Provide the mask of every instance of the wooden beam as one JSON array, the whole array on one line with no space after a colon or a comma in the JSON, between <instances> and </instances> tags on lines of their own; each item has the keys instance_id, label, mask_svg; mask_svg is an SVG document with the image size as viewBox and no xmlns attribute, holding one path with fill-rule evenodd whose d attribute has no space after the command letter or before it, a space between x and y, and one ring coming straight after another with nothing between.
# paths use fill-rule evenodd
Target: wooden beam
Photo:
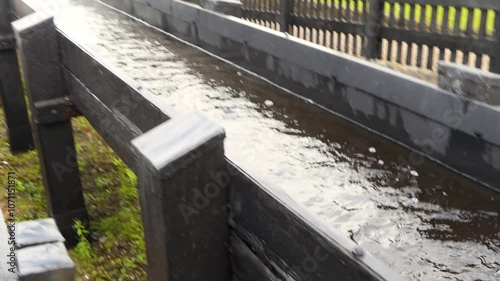
<instances>
[{"instance_id":1,"label":"wooden beam","mask_svg":"<svg viewBox=\"0 0 500 281\"><path fill-rule=\"evenodd\" d=\"M66 241L67 246L77 245L78 238L73 227L75 220L81 220L85 225L88 221L88 215L84 200L77 160L72 128L70 120L46 124L33 123L36 137L36 144L40 161L42 174L44 181L50 214L54 218ZM13 23L14 30L19 48L22 65L32 112L37 116L35 103L65 97L67 90L64 83L59 51L60 47L57 38L57 32L52 17L34 13Z\"/></svg>"}]
</instances>

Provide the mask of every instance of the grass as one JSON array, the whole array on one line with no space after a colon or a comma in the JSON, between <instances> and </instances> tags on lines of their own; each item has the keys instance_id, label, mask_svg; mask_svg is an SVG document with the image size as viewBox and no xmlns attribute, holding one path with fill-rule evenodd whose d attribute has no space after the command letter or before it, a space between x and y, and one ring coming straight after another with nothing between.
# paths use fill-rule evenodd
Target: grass
<instances>
[{"instance_id":1,"label":"grass","mask_svg":"<svg viewBox=\"0 0 500 281\"><path fill-rule=\"evenodd\" d=\"M7 187L7 172L15 172L17 178L16 187L16 215L18 220L27 220L38 219L47 217L46 204L42 179L40 175L37 154L34 150L23 154L12 155L7 141L7 134L5 127L4 113L2 108L0 108L0 175L3 187ZM0 194L0 207L6 217L7 203L7 189L3 188Z\"/></svg>"},{"instance_id":2,"label":"grass","mask_svg":"<svg viewBox=\"0 0 500 281\"><path fill-rule=\"evenodd\" d=\"M486 20L486 31L490 34L494 32L495 14L494 10L488 10ZM394 13L398 19L401 9L404 9L404 18L409 20L411 15L411 6L408 4L403 5L395 4ZM481 20L481 13L480 9L474 9L472 25L475 32L479 31ZM467 27L467 22L469 13L468 9L462 8L460 19L460 29L464 31ZM455 23L455 18L457 14L457 9L453 8L450 8L448 18L448 25L451 31L454 27ZM444 18L444 6L438 6L436 13L437 25L442 25ZM334 0L335 5L345 7L349 4L350 8L356 8L356 3L351 0ZM432 16L432 7L426 5L425 17L425 21L428 26L431 24ZM420 5L415 5L415 17L419 23L423 9ZM386 2L384 5L384 12L387 17L390 13L390 5ZM361 11L362 7L358 1L358 9ZM324 4L325 0L318 0ZM328 4L333 0L326 0Z\"/></svg>"},{"instance_id":3,"label":"grass","mask_svg":"<svg viewBox=\"0 0 500 281\"><path fill-rule=\"evenodd\" d=\"M77 265L77 280L145 280L146 257L140 209L136 184L137 178L101 138L84 118L75 118L73 122L77 152L86 202L91 218L91 229L86 229L81 222L75 222L74 226L80 238L78 245L69 251L71 257ZM18 179L16 215L20 221L47 217L47 206L45 201L44 188L40 174L36 150L22 154L12 155L8 148L3 110L0 109L0 171L4 171L3 181L6 181L6 176L9 171L15 172ZM6 196L5 190L0 198L0 205L5 212ZM93 242L87 241L85 234L90 231Z\"/></svg>"}]
</instances>

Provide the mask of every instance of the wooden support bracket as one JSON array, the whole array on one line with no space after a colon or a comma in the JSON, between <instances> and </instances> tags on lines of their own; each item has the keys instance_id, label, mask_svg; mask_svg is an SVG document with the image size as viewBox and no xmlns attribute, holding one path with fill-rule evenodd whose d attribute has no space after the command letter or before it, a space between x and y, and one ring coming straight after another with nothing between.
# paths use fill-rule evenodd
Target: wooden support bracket
<instances>
[{"instance_id":1,"label":"wooden support bracket","mask_svg":"<svg viewBox=\"0 0 500 281\"><path fill-rule=\"evenodd\" d=\"M50 124L60 122L67 121L74 117L81 115L72 105L69 100L67 96L63 97L53 99L35 102L33 105L34 110L33 115L34 121L38 124Z\"/></svg>"}]
</instances>

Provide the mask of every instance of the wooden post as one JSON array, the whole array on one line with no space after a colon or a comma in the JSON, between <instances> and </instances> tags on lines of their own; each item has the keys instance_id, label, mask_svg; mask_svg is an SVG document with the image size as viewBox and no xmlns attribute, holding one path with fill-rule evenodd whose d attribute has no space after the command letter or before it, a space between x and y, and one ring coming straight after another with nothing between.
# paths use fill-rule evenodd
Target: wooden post
<instances>
[{"instance_id":1,"label":"wooden post","mask_svg":"<svg viewBox=\"0 0 500 281\"><path fill-rule=\"evenodd\" d=\"M132 141L139 159L137 172L148 261L148 280L183 281L231 281L229 250L228 201L228 192L229 177L225 172L225 163L223 141L225 135L224 128L194 113L177 117L158 126Z\"/></svg>"},{"instance_id":2,"label":"wooden post","mask_svg":"<svg viewBox=\"0 0 500 281\"><path fill-rule=\"evenodd\" d=\"M74 221L78 219L84 223L88 222L88 217L83 195L77 161L70 116L57 119L41 116L44 112L60 116L57 110L48 111L37 108L36 104L51 104L52 99L58 101L67 94L64 85L57 33L52 17L34 13L13 23L17 44L19 48L23 71L27 87L32 114L34 118L33 123L40 162L50 212L66 240L67 246L74 246L77 241L73 227ZM41 120L52 120L47 122Z\"/></svg>"},{"instance_id":3,"label":"wooden post","mask_svg":"<svg viewBox=\"0 0 500 281\"><path fill-rule=\"evenodd\" d=\"M369 0L369 11L368 20L365 27L365 31L367 40L367 48L366 57L369 59L376 59L380 57L381 51L381 44L382 40L380 34L383 18L383 3L379 0Z\"/></svg>"},{"instance_id":4,"label":"wooden post","mask_svg":"<svg viewBox=\"0 0 500 281\"><path fill-rule=\"evenodd\" d=\"M17 58L14 38L11 27L11 18L9 6L9 1L1 1L0 6L0 96L2 101L7 127L8 136L11 152L22 152L33 148L33 139L21 82Z\"/></svg>"},{"instance_id":5,"label":"wooden post","mask_svg":"<svg viewBox=\"0 0 500 281\"><path fill-rule=\"evenodd\" d=\"M495 48L495 52L491 58L490 59L490 72L499 73L500 73L500 11L496 11L495 14L495 33L496 43L497 47Z\"/></svg>"},{"instance_id":6,"label":"wooden post","mask_svg":"<svg viewBox=\"0 0 500 281\"><path fill-rule=\"evenodd\" d=\"M290 1L292 0L280 0L280 28L281 32L289 32L290 20L291 12L291 8Z\"/></svg>"},{"instance_id":7,"label":"wooden post","mask_svg":"<svg viewBox=\"0 0 500 281\"><path fill-rule=\"evenodd\" d=\"M10 7L9 1L0 1L0 35L4 34L9 34L11 30L10 25L11 20Z\"/></svg>"}]
</instances>

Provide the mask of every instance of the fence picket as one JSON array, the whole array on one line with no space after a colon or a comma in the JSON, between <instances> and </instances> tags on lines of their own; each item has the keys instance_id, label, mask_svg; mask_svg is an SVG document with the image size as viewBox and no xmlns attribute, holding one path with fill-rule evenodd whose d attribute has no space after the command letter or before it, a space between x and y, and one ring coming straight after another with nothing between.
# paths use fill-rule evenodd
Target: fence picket
<instances>
[{"instance_id":1,"label":"fence picket","mask_svg":"<svg viewBox=\"0 0 500 281\"><path fill-rule=\"evenodd\" d=\"M289 31L290 17L290 0L280 0L280 30L283 32L287 32Z\"/></svg>"},{"instance_id":2,"label":"fence picket","mask_svg":"<svg viewBox=\"0 0 500 281\"><path fill-rule=\"evenodd\" d=\"M455 7L455 16L454 29L453 33L457 35L461 33L460 20L462 13L462 9L461 7L457 7L456 9Z\"/></svg>"},{"instance_id":3,"label":"fence picket","mask_svg":"<svg viewBox=\"0 0 500 281\"><path fill-rule=\"evenodd\" d=\"M335 4L333 0L331 0L330 20L334 20L335 18L336 11L335 6ZM334 37L335 33L332 28L332 30L330 30L330 48L333 49L334 49Z\"/></svg>"},{"instance_id":4,"label":"fence picket","mask_svg":"<svg viewBox=\"0 0 500 281\"><path fill-rule=\"evenodd\" d=\"M352 34L352 52L355 56L356 55L358 54L357 49L358 51L358 32L359 31L355 30L354 31ZM353 6L354 4L352 15L352 20L350 20L354 23L359 23L359 19L358 8L359 1L357 0L353 0Z\"/></svg>"},{"instance_id":5,"label":"fence picket","mask_svg":"<svg viewBox=\"0 0 500 281\"><path fill-rule=\"evenodd\" d=\"M480 10L481 14L480 27L479 34L479 38L485 38L487 35L486 29L487 21L487 17L488 11L486 10Z\"/></svg>"},{"instance_id":6,"label":"fence picket","mask_svg":"<svg viewBox=\"0 0 500 281\"><path fill-rule=\"evenodd\" d=\"M399 13L398 24L399 28L404 28L405 24L404 14L405 10L405 5L404 3L400 3L399 6L400 8ZM402 57L403 45L401 40L397 40L398 44L397 56L396 60L398 63L402 63Z\"/></svg>"},{"instance_id":7,"label":"fence picket","mask_svg":"<svg viewBox=\"0 0 500 281\"><path fill-rule=\"evenodd\" d=\"M473 8L468 8L468 12L467 27L466 33L468 37L472 37L473 33L473 24L474 12L475 12ZM469 53L468 51L464 51L463 60L463 64L465 65L469 65Z\"/></svg>"},{"instance_id":8,"label":"fence picket","mask_svg":"<svg viewBox=\"0 0 500 281\"><path fill-rule=\"evenodd\" d=\"M271 0L272 5L271 9L272 13L276 15L278 12L277 8L278 4L276 2L281 0ZM276 25L277 23L275 18L272 22L271 20L271 28L275 30L276 30L277 25ZM288 11L287 12L288 14Z\"/></svg>"},{"instance_id":9,"label":"fence picket","mask_svg":"<svg viewBox=\"0 0 500 281\"><path fill-rule=\"evenodd\" d=\"M339 21L343 21L344 19L344 13L343 6L345 2L345 0L339 0L338 15L338 19Z\"/></svg>"},{"instance_id":10,"label":"fence picket","mask_svg":"<svg viewBox=\"0 0 500 281\"><path fill-rule=\"evenodd\" d=\"M449 32L449 7L445 6L444 8L443 17L442 29L441 32L445 34L448 34Z\"/></svg>"},{"instance_id":11,"label":"fence picket","mask_svg":"<svg viewBox=\"0 0 500 281\"><path fill-rule=\"evenodd\" d=\"M434 33L436 32L437 20L437 9L438 7L434 5L431 5L432 12L430 28L430 31Z\"/></svg>"},{"instance_id":12,"label":"fence picket","mask_svg":"<svg viewBox=\"0 0 500 281\"><path fill-rule=\"evenodd\" d=\"M314 8L314 0L310 0L309 5L308 12L308 16L309 18L313 18ZM306 33L306 40L310 42L313 42L313 28L311 27L309 27Z\"/></svg>"},{"instance_id":13,"label":"fence picket","mask_svg":"<svg viewBox=\"0 0 500 281\"><path fill-rule=\"evenodd\" d=\"M449 16L449 7L447 6L441 7L443 10L443 18L441 26L441 31L439 31L443 34L448 34L449 32L448 33L449 27L448 29L449 22L448 24ZM441 61L445 59L445 57L446 49L442 48L439 48L439 60Z\"/></svg>"},{"instance_id":14,"label":"fence picket","mask_svg":"<svg viewBox=\"0 0 500 281\"><path fill-rule=\"evenodd\" d=\"M423 32L426 31L426 25L425 21L426 17L426 5L420 5L420 17L419 30ZM423 46L422 44L418 44L417 47L417 59L416 66L418 67L422 67L423 51Z\"/></svg>"},{"instance_id":15,"label":"fence picket","mask_svg":"<svg viewBox=\"0 0 500 281\"><path fill-rule=\"evenodd\" d=\"M496 73L500 73L500 65L499 61L500 55L500 48L497 47L494 53L490 55L490 63L489 70L492 72ZM494 36L496 40L497 44L499 44L500 40L500 11L496 11L495 14L495 27Z\"/></svg>"},{"instance_id":16,"label":"fence picket","mask_svg":"<svg viewBox=\"0 0 500 281\"><path fill-rule=\"evenodd\" d=\"M415 30L415 7L417 7L413 4L410 4L410 16L408 28L410 30ZM414 50L414 47L412 43L408 41L407 55L406 64L411 66L412 62Z\"/></svg>"},{"instance_id":17,"label":"fence picket","mask_svg":"<svg viewBox=\"0 0 500 281\"><path fill-rule=\"evenodd\" d=\"M363 28L364 28L361 32L361 56L366 56L367 42L366 30L367 20L367 16L368 10L367 12L368 7L367 2L368 4L368 0L361 0L362 6L362 12L361 21L363 24Z\"/></svg>"},{"instance_id":18,"label":"fence picket","mask_svg":"<svg viewBox=\"0 0 500 281\"><path fill-rule=\"evenodd\" d=\"M321 18L321 9L322 5L321 1L318 1L316 4L316 13L315 17L319 19ZM320 44L320 33L321 29L317 28L319 29L316 29L316 43L319 44Z\"/></svg>"},{"instance_id":19,"label":"fence picket","mask_svg":"<svg viewBox=\"0 0 500 281\"><path fill-rule=\"evenodd\" d=\"M300 0L302 4L302 17L307 17L307 0ZM306 28L307 27L303 26L301 28L302 39L306 40Z\"/></svg>"},{"instance_id":20,"label":"fence picket","mask_svg":"<svg viewBox=\"0 0 500 281\"><path fill-rule=\"evenodd\" d=\"M457 56L456 58L456 53L457 51L455 50L453 50L451 51L450 62L456 62Z\"/></svg>"},{"instance_id":21,"label":"fence picket","mask_svg":"<svg viewBox=\"0 0 500 281\"><path fill-rule=\"evenodd\" d=\"M487 17L488 11L484 9L481 9L480 11L481 15L479 32L478 34L478 38L482 39L487 37L486 24L487 26ZM476 62L475 66L477 67L475 68L482 68L482 66L483 54L479 53L477 53Z\"/></svg>"},{"instance_id":22,"label":"fence picket","mask_svg":"<svg viewBox=\"0 0 500 281\"><path fill-rule=\"evenodd\" d=\"M343 7L345 6L346 0L339 0L338 15L338 20L344 22L345 20L345 11ZM338 32L337 41L337 49L338 51L342 51L343 45L344 32Z\"/></svg>"},{"instance_id":23,"label":"fence picket","mask_svg":"<svg viewBox=\"0 0 500 281\"><path fill-rule=\"evenodd\" d=\"M350 6L351 0L346 0L346 21L349 22L351 21L351 8Z\"/></svg>"},{"instance_id":24,"label":"fence picket","mask_svg":"<svg viewBox=\"0 0 500 281\"><path fill-rule=\"evenodd\" d=\"M453 30L451 33L455 35L460 35L461 33L460 20L462 13L462 8L460 7L456 7L454 8L455 12L455 18L453 26ZM455 49L451 49L451 54L450 61L452 62L456 62L457 58L456 53L457 55L457 50Z\"/></svg>"},{"instance_id":25,"label":"fence picket","mask_svg":"<svg viewBox=\"0 0 500 281\"><path fill-rule=\"evenodd\" d=\"M433 5L430 5L431 10L432 10L430 26L430 32L432 33L436 33L437 17L437 6ZM434 56L434 48L432 45L428 45L428 50L427 67L428 69L432 69L433 68Z\"/></svg>"},{"instance_id":26,"label":"fence picket","mask_svg":"<svg viewBox=\"0 0 500 281\"><path fill-rule=\"evenodd\" d=\"M391 3L389 3L389 17L388 26L390 27L394 27L395 23L395 4ZM391 61L392 60L393 48L393 44L392 40L388 40L387 59L387 60Z\"/></svg>"}]
</instances>

